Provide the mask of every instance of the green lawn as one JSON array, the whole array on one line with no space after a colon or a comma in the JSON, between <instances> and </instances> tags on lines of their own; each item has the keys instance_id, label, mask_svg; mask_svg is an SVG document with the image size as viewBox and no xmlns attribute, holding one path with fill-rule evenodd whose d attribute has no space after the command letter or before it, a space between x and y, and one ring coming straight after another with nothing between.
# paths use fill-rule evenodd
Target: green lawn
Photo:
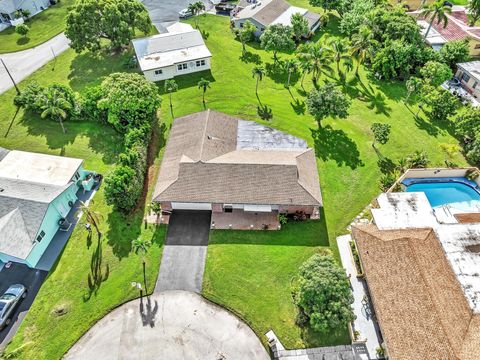
<instances>
[{"instance_id":1,"label":"green lawn","mask_svg":"<svg viewBox=\"0 0 480 360\"><path fill-rule=\"evenodd\" d=\"M30 48L38 45L46 41L65 30L65 18L69 7L75 3L75 0L61 0L61 1L27 20L26 24L30 27L30 31L25 39L14 32L16 28L12 27L0 32L0 54L5 53L18 51Z\"/></svg>"},{"instance_id":2,"label":"green lawn","mask_svg":"<svg viewBox=\"0 0 480 360\"><path fill-rule=\"evenodd\" d=\"M103 214L102 228L103 236L99 248L96 236L89 241L85 230L80 225L76 228L64 251L58 264L46 280L8 351L23 347L19 357L25 359L59 359L80 336L111 309L128 300L138 296L138 291L131 287L131 281L142 281L141 257L131 253L131 241L139 236L152 240L153 244L147 256L147 282L152 290L158 272L165 227L146 226L142 223L144 207L131 216L124 218L105 204L102 189L95 195L93 208ZM122 140L109 126L88 122L66 122L67 133L63 135L59 124L26 114L21 109L15 117L16 110L12 104L14 91L10 90L0 96L0 146L9 148L76 157L85 159L85 168L105 174L112 169L122 148ZM87 54L77 55L70 49L57 58L56 64L50 63L38 71L20 86L33 79L44 85L55 81L70 85L77 91L82 91L86 85L100 83L103 76L112 72L125 70L121 65L127 55L119 56L93 57ZM90 266L93 260L101 260L100 272L95 276L97 280L96 292L89 289L87 277L92 273ZM67 311L64 315L58 316L58 311Z\"/></svg>"},{"instance_id":3,"label":"green lawn","mask_svg":"<svg viewBox=\"0 0 480 360\"><path fill-rule=\"evenodd\" d=\"M213 81L206 94L207 107L268 125L305 139L316 151L321 185L325 207L322 221L310 224L291 224L279 232L253 232L213 231L209 245L203 292L206 297L231 309L248 322L262 339L265 332L273 328L288 348L347 342L346 330L340 329L339 334L324 336L300 330L294 323L296 312L291 300L290 284L301 263L316 251L319 246L329 246L336 253L336 236L346 232L345 228L358 213L379 193L379 181L381 174L378 164L379 157L373 149L370 127L373 122L384 122L392 125L392 134L389 143L379 148L385 163L397 160L418 149L427 151L433 165L442 165L445 157L440 147L441 143L457 143L448 124L432 124L423 116L416 120L411 111L416 112L416 105L410 109L404 105L405 87L403 83L369 80L363 71L359 82L350 74L345 89L353 99L349 118L340 120L327 119L320 130L305 108L305 94L301 89L299 76L293 76L292 96L283 86L287 76L273 68L271 55L259 49L257 44L248 47L249 55L241 60L241 45L234 40L228 29L228 18L202 15L199 19L200 28L205 34L207 44L213 55L212 71L177 79L180 90L173 95L174 115L179 116L202 110L201 92L195 84L203 76ZM255 80L250 73L255 63L260 60L269 71L259 85L259 99L273 109L273 119L269 122L261 121L256 113ZM326 31L327 35L336 34L336 22L334 18ZM172 118L168 111L163 111L162 120L168 124ZM323 75L322 80L337 81L337 74ZM456 154L454 161L461 165L466 164L461 154ZM310 79L306 79L305 84L307 91L312 87ZM297 0L296 5L306 5L301 1ZM283 60L290 55L282 55Z\"/></svg>"}]
</instances>

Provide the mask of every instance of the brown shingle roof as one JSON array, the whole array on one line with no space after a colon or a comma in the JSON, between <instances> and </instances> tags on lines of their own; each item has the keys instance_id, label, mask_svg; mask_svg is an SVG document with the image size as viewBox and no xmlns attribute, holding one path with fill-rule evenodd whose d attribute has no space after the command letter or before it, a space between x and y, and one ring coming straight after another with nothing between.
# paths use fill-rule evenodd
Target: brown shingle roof
<instances>
[{"instance_id":1,"label":"brown shingle roof","mask_svg":"<svg viewBox=\"0 0 480 360\"><path fill-rule=\"evenodd\" d=\"M352 230L358 246L360 256L365 272L373 303L390 358L394 360L440 360L453 359L470 360L477 359L480 352L480 314L473 314L459 283L449 264L441 245L432 229L380 231L375 225L354 226Z\"/></svg>"},{"instance_id":2,"label":"brown shingle roof","mask_svg":"<svg viewBox=\"0 0 480 360\"><path fill-rule=\"evenodd\" d=\"M273 0L270 2L253 16L253 18L262 24L268 26L288 9L290 6L286 1L282 0Z\"/></svg>"},{"instance_id":3,"label":"brown shingle roof","mask_svg":"<svg viewBox=\"0 0 480 360\"><path fill-rule=\"evenodd\" d=\"M174 121L164 155L153 199L159 201L229 203L267 204L274 205L321 205L321 196L314 150L305 148L297 148L252 150L237 149L237 132L239 120L225 114L209 110L177 119Z\"/></svg>"}]
</instances>

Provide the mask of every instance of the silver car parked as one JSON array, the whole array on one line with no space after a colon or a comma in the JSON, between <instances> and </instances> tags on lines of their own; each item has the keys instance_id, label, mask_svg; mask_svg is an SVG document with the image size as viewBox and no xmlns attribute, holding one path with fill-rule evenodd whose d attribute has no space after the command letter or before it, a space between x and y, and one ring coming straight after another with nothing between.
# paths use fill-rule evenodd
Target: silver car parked
<instances>
[{"instance_id":1,"label":"silver car parked","mask_svg":"<svg viewBox=\"0 0 480 360\"><path fill-rule=\"evenodd\" d=\"M20 284L14 284L9 287L6 291L0 298L0 329L4 329L6 327L10 324L12 315L22 299L26 297L27 291L24 285Z\"/></svg>"}]
</instances>

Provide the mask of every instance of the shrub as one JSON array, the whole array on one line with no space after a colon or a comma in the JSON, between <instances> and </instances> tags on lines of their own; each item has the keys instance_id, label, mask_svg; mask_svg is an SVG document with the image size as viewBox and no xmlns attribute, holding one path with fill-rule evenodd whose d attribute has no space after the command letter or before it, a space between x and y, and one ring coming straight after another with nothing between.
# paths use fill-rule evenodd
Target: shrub
<instances>
[{"instance_id":1,"label":"shrub","mask_svg":"<svg viewBox=\"0 0 480 360\"><path fill-rule=\"evenodd\" d=\"M101 86L91 86L86 88L83 93L82 116L87 120L98 121L105 124L107 115L105 110L98 108L98 102L102 97L102 90Z\"/></svg>"},{"instance_id":2,"label":"shrub","mask_svg":"<svg viewBox=\"0 0 480 360\"><path fill-rule=\"evenodd\" d=\"M278 216L279 221L281 225L284 225L288 222L288 218L286 214L280 213Z\"/></svg>"},{"instance_id":3,"label":"shrub","mask_svg":"<svg viewBox=\"0 0 480 360\"><path fill-rule=\"evenodd\" d=\"M40 112L40 106L38 102L39 96L43 94L44 88L40 86L36 81L32 81L25 87L20 94L16 95L14 99L14 103L16 106L24 108L29 111L36 112Z\"/></svg>"},{"instance_id":4,"label":"shrub","mask_svg":"<svg viewBox=\"0 0 480 360\"><path fill-rule=\"evenodd\" d=\"M430 162L427 153L424 151L420 151L416 150L416 151L407 157L407 161L409 169L410 168L426 168Z\"/></svg>"},{"instance_id":5,"label":"shrub","mask_svg":"<svg viewBox=\"0 0 480 360\"><path fill-rule=\"evenodd\" d=\"M20 35L24 37L26 37L26 36L30 30L28 26L25 24L20 24L16 26L15 27L15 32Z\"/></svg>"},{"instance_id":6,"label":"shrub","mask_svg":"<svg viewBox=\"0 0 480 360\"><path fill-rule=\"evenodd\" d=\"M313 330L323 333L334 332L345 327L355 318L351 306L353 302L353 296L350 289L350 285L345 272L335 261L331 254L314 254L300 267L300 277L298 285L294 292L294 296L295 302L300 309L300 316L305 316Z\"/></svg>"},{"instance_id":7,"label":"shrub","mask_svg":"<svg viewBox=\"0 0 480 360\"><path fill-rule=\"evenodd\" d=\"M387 173L381 176L380 181L380 187L382 191L387 191L395 182L397 178L396 174L389 172L391 173Z\"/></svg>"},{"instance_id":8,"label":"shrub","mask_svg":"<svg viewBox=\"0 0 480 360\"><path fill-rule=\"evenodd\" d=\"M119 210L126 213L132 210L135 206L143 190L143 182L140 182L134 169L127 166L119 166L110 174L105 179L105 187L104 191L106 200L108 204L112 204Z\"/></svg>"}]
</instances>

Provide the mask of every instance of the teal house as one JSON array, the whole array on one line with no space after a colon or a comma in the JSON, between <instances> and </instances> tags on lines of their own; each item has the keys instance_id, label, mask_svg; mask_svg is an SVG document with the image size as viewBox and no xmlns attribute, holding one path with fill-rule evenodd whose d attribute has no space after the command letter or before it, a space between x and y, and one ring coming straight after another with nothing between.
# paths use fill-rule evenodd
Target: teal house
<instances>
[{"instance_id":1,"label":"teal house","mask_svg":"<svg viewBox=\"0 0 480 360\"><path fill-rule=\"evenodd\" d=\"M83 160L78 159L12 150L0 149L0 262L12 261L26 264L34 269L58 231L68 231L72 225L66 217L74 207L78 191L90 191L94 184L94 174L83 169Z\"/></svg>"}]
</instances>

